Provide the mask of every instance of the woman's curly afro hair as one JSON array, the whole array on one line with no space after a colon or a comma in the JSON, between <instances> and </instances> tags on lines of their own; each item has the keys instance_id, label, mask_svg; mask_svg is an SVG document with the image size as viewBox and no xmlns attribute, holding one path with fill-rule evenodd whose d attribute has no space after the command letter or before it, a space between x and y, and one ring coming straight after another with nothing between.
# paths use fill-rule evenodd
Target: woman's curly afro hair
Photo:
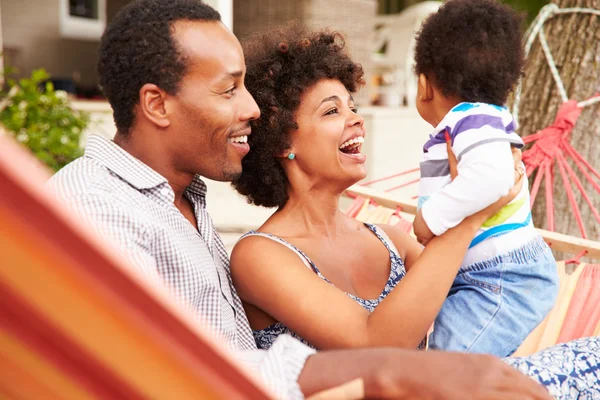
<instances>
[{"instance_id":1,"label":"woman's curly afro hair","mask_svg":"<svg viewBox=\"0 0 600 400\"><path fill-rule=\"evenodd\" d=\"M256 101L261 111L260 119L251 122L253 133L249 137L250 151L242 161L243 171L239 179L233 183L236 190L247 198L249 203L266 207L282 207L288 200L287 186L288 182L280 161L280 155L291 147L291 132L299 128L294 117L300 104L303 93L322 79L338 79L350 93L356 92L364 83L362 65L353 62L345 49L344 37L339 33L326 30L312 31L292 23L281 29L260 34L251 37L243 43L247 72L245 83L249 91Z\"/></svg>"},{"instance_id":2,"label":"woman's curly afro hair","mask_svg":"<svg viewBox=\"0 0 600 400\"><path fill-rule=\"evenodd\" d=\"M433 14L426 19L417 35L415 49L415 71L417 75L424 73L445 96L456 96L464 101L489 103L501 106L505 104L509 95L521 76L524 64L524 55L521 29L522 17L509 7L494 0L448 0Z\"/></svg>"}]
</instances>

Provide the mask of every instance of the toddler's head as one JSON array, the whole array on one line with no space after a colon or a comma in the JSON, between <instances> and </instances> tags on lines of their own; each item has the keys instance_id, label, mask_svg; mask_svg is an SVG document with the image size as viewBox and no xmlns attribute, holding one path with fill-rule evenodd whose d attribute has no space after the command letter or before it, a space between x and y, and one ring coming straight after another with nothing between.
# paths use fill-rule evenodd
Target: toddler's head
<instances>
[{"instance_id":1,"label":"toddler's head","mask_svg":"<svg viewBox=\"0 0 600 400\"><path fill-rule=\"evenodd\" d=\"M455 105L461 102L482 102L501 106L505 104L510 93L520 78L524 63L521 30L522 17L509 7L494 0L449 0L442 5L438 11L427 18L417 34L415 50L415 71L418 77L417 108L422 118L434 126L438 124L443 110L448 111Z\"/></svg>"}]
</instances>

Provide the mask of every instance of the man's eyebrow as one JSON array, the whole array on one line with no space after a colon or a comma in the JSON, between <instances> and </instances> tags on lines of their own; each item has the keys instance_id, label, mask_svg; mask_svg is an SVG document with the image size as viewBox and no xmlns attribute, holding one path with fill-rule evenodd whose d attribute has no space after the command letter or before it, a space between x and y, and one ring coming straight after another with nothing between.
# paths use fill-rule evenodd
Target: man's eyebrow
<instances>
[{"instance_id":1,"label":"man's eyebrow","mask_svg":"<svg viewBox=\"0 0 600 400\"><path fill-rule=\"evenodd\" d=\"M227 81L230 79L235 79L243 76L244 72L241 70L235 70L237 71L226 72L222 74L218 80L219 84L221 82Z\"/></svg>"},{"instance_id":2,"label":"man's eyebrow","mask_svg":"<svg viewBox=\"0 0 600 400\"><path fill-rule=\"evenodd\" d=\"M228 75L230 77L237 78L243 76L243 71L241 70L236 70L238 71L229 72Z\"/></svg>"}]
</instances>

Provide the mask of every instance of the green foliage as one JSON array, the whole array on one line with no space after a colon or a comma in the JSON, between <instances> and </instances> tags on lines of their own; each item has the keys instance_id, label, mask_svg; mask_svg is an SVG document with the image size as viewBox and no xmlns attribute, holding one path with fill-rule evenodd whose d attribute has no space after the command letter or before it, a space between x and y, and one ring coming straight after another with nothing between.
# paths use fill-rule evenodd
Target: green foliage
<instances>
[{"instance_id":1,"label":"green foliage","mask_svg":"<svg viewBox=\"0 0 600 400\"><path fill-rule=\"evenodd\" d=\"M527 17L527 22L530 23L535 17L539 11L544 5L549 3L549 0L500 0L503 2L508 4L517 10L526 13ZM400 12L405 8L414 4L426 0L378 0L378 14L387 14Z\"/></svg>"},{"instance_id":2,"label":"green foliage","mask_svg":"<svg viewBox=\"0 0 600 400\"><path fill-rule=\"evenodd\" d=\"M8 80L8 91L0 91L0 122L6 132L31 150L35 156L52 169L56 171L81 155L80 140L80 135L89 123L89 114L71 109L66 93L62 91L55 91L51 82L47 82L49 75L44 69L34 70L31 77L21 79L17 81L13 79ZM44 86L44 91L39 87Z\"/></svg>"},{"instance_id":3,"label":"green foliage","mask_svg":"<svg viewBox=\"0 0 600 400\"><path fill-rule=\"evenodd\" d=\"M549 3L549 0L501 0L505 3L509 5L518 11L526 13L527 17L527 23L531 23L538 13L541 8L545 5Z\"/></svg>"}]
</instances>

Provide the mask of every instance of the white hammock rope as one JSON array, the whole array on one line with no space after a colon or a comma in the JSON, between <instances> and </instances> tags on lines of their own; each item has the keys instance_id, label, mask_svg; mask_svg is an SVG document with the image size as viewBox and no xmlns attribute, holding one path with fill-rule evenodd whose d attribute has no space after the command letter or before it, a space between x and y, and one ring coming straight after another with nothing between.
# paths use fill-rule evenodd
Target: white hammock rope
<instances>
[{"instance_id":1,"label":"white hammock rope","mask_svg":"<svg viewBox=\"0 0 600 400\"><path fill-rule=\"evenodd\" d=\"M565 8L561 9L555 3L550 3L542 8L530 27L528 29L525 34L527 38L525 44L525 56L527 57L536 38L539 38L540 43L560 96L563 102L569 101L569 99L550 49L543 28L546 21L557 15L564 14L580 13L600 16L600 10L579 7ZM519 122L519 108L521 97L522 81L521 79L515 93L515 99L512 108L512 112L515 123L518 128ZM598 96L578 103L579 107L583 108L600 102L600 96Z\"/></svg>"}]
</instances>

